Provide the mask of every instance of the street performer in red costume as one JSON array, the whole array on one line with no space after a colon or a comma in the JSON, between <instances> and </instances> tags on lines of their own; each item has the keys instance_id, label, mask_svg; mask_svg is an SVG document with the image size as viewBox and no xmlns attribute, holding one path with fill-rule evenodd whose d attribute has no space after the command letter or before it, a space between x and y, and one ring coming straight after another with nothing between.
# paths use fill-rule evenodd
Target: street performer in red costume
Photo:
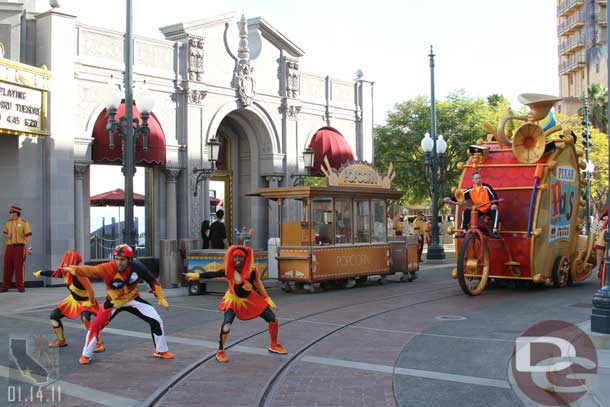
<instances>
[{"instance_id":1,"label":"street performer in red costume","mask_svg":"<svg viewBox=\"0 0 610 407\"><path fill-rule=\"evenodd\" d=\"M254 254L251 248L246 246L234 245L227 250L224 262L224 269L216 272L185 273L185 277L189 280L196 280L200 278L226 277L229 286L219 305L219 309L224 312L224 319L219 336L219 346L216 356L217 361L225 364L229 360L224 350L233 321L236 316L241 320L248 320L261 316L268 324L269 333L271 343L268 349L271 353L287 354L286 350L277 342L279 323L271 308L277 307L267 293L260 278L259 271L253 266Z\"/></svg>"},{"instance_id":2,"label":"street performer in red costume","mask_svg":"<svg viewBox=\"0 0 610 407\"><path fill-rule=\"evenodd\" d=\"M96 314L99 306L89 279L85 277L76 277L65 271L61 268L71 266L80 265L82 258L79 253L74 250L68 250L63 257L60 266L55 270L40 270L33 273L36 278L44 277L63 278L65 285L70 293L70 295L63 299L50 314L50 319L57 338L48 344L50 348L60 347L64 347L68 345L64 335L61 318L66 317L70 319L75 319L80 317L82 322L88 330L90 326L91 320ZM94 352L103 352L105 349L103 342L98 337Z\"/></svg>"},{"instance_id":3,"label":"street performer in red costume","mask_svg":"<svg viewBox=\"0 0 610 407\"><path fill-rule=\"evenodd\" d=\"M167 309L169 305L165 299L162 289L150 271L140 262L134 259L134 252L130 246L123 244L115 247L113 251L114 260L94 266L74 266L62 268L72 274L78 276L102 279L105 283L107 291L107 297L104 303L99 309L97 316L90 327L79 363L88 365L96 345L97 338L102 329L121 311L126 311L142 319L150 325L153 342L155 346L154 356L166 359L173 359L174 356L168 349L164 333L163 322L160 316L152 305L140 297L138 290L138 283L141 277L150 286L160 305Z\"/></svg>"}]
</instances>

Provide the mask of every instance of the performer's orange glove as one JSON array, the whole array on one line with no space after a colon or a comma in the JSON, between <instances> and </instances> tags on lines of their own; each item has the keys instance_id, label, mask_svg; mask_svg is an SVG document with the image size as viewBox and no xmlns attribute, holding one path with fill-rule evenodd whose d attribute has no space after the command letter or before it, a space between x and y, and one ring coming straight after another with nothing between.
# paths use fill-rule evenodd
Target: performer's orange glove
<instances>
[{"instance_id":1,"label":"performer's orange glove","mask_svg":"<svg viewBox=\"0 0 610 407\"><path fill-rule=\"evenodd\" d=\"M266 297L265 300L269 306L273 309L276 309L277 307L276 305L270 297Z\"/></svg>"},{"instance_id":2,"label":"performer's orange glove","mask_svg":"<svg viewBox=\"0 0 610 407\"><path fill-rule=\"evenodd\" d=\"M166 310L169 308L169 305L166 299L164 298L159 298L158 301L159 305L163 306Z\"/></svg>"}]
</instances>

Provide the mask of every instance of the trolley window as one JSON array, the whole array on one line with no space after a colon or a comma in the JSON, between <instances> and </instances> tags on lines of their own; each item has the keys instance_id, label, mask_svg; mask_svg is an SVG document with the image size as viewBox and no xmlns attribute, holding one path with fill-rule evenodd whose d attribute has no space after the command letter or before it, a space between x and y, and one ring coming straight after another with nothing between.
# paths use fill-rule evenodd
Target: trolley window
<instances>
[{"instance_id":1,"label":"trolley window","mask_svg":"<svg viewBox=\"0 0 610 407\"><path fill-rule=\"evenodd\" d=\"M282 206L281 239L281 245L290 246L294 246L309 245L311 239L308 218L308 211L307 201L299 199L284 199Z\"/></svg>"},{"instance_id":2,"label":"trolley window","mask_svg":"<svg viewBox=\"0 0 610 407\"><path fill-rule=\"evenodd\" d=\"M370 200L354 200L355 214L354 225L355 233L355 243L370 243Z\"/></svg>"},{"instance_id":3,"label":"trolley window","mask_svg":"<svg viewBox=\"0 0 610 407\"><path fill-rule=\"evenodd\" d=\"M320 245L329 245L333 243L333 205L332 198L318 198L313 200L312 205L312 216L313 232L315 236L315 244Z\"/></svg>"},{"instance_id":4,"label":"trolley window","mask_svg":"<svg viewBox=\"0 0 610 407\"><path fill-rule=\"evenodd\" d=\"M352 243L352 199L345 199L337 198L335 201L335 215L336 221L335 235L337 244L347 244Z\"/></svg>"},{"instance_id":5,"label":"trolley window","mask_svg":"<svg viewBox=\"0 0 610 407\"><path fill-rule=\"evenodd\" d=\"M386 229L387 225L385 213L386 213L386 206L384 201L378 200L371 200L372 212L372 223L373 227L372 234L372 242L376 243L381 242L387 242L387 234Z\"/></svg>"}]
</instances>

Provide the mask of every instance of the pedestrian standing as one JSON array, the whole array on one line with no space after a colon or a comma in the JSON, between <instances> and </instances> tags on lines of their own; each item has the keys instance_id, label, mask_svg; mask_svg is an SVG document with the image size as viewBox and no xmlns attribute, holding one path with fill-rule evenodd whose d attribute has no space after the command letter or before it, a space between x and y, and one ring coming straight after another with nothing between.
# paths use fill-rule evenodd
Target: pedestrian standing
<instances>
[{"instance_id":1,"label":"pedestrian standing","mask_svg":"<svg viewBox=\"0 0 610 407\"><path fill-rule=\"evenodd\" d=\"M32 254L32 243L31 238L32 234L28 222L21 218L22 209L16 206L9 207L9 219L4 225L3 233L5 240L4 266L2 286L0 288L0 292L6 292L10 288L13 276L15 274L16 289L20 292L25 292L24 283L24 271L26 256Z\"/></svg>"},{"instance_id":2,"label":"pedestrian standing","mask_svg":"<svg viewBox=\"0 0 610 407\"><path fill-rule=\"evenodd\" d=\"M228 244L226 230L224 222L222 222L224 215L224 211L220 208L216 213L216 220L212 224L210 228L210 244L212 249L224 249L228 248Z\"/></svg>"}]
</instances>

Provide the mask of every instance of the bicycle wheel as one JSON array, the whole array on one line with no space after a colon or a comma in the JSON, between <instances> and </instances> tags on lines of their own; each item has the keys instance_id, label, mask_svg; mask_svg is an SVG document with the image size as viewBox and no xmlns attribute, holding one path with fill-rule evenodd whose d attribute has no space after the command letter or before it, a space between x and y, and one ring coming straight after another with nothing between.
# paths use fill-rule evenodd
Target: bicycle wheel
<instances>
[{"instance_id":1,"label":"bicycle wheel","mask_svg":"<svg viewBox=\"0 0 610 407\"><path fill-rule=\"evenodd\" d=\"M458 280L464 293L471 296L479 295L483 292L487 284L490 268L489 249L485 240L482 240L478 234L473 233L467 235L460 249L457 266L458 272Z\"/></svg>"}]
</instances>

